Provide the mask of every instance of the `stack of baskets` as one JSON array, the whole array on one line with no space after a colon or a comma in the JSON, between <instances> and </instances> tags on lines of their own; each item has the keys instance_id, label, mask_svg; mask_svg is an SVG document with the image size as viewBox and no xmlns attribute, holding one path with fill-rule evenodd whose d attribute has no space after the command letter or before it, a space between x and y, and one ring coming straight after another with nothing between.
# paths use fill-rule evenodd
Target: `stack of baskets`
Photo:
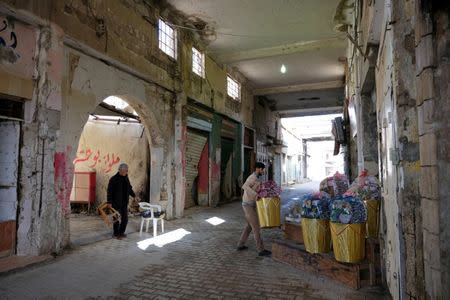
<instances>
[{"instance_id":1,"label":"stack of baskets","mask_svg":"<svg viewBox=\"0 0 450 300\"><path fill-rule=\"evenodd\" d=\"M306 195L303 200L302 207L302 226L305 249L311 253L325 253L330 251L332 245L334 254L337 261L348 263L357 263L365 258L365 237L375 238L378 236L380 191L379 184L373 176L368 176L367 171L363 171L354 183L348 189L348 179L343 175L338 173L323 180L320 187L322 192Z\"/></svg>"}]
</instances>

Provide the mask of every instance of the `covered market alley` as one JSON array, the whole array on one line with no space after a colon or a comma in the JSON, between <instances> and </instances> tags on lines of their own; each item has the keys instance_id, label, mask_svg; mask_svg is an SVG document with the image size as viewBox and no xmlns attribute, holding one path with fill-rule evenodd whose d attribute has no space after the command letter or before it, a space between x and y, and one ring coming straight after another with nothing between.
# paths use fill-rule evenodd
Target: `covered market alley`
<instances>
[{"instance_id":1,"label":"covered market alley","mask_svg":"<svg viewBox=\"0 0 450 300\"><path fill-rule=\"evenodd\" d=\"M286 0L228 0L0 0L0 299L116 297L120 298L241 299L450 299L449 153L450 73L450 5L448 1L426 0ZM247 218L257 233L260 224L263 242L237 243ZM244 195L242 188L249 175L257 183ZM158 227L154 233L140 232L145 221ZM254 167L265 164L264 175Z\"/></svg>"}]
</instances>

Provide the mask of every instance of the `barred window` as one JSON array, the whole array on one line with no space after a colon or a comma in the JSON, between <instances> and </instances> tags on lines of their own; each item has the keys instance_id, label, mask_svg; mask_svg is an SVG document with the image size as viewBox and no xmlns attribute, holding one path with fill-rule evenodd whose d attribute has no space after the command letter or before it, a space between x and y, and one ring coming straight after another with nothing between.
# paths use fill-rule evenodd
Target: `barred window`
<instances>
[{"instance_id":1,"label":"barred window","mask_svg":"<svg viewBox=\"0 0 450 300\"><path fill-rule=\"evenodd\" d=\"M176 59L176 31L170 26L166 23L160 19L159 20L158 26L159 30L159 48L165 53L171 57L175 59Z\"/></svg>"},{"instance_id":2,"label":"barred window","mask_svg":"<svg viewBox=\"0 0 450 300\"><path fill-rule=\"evenodd\" d=\"M205 77L205 55L196 49L197 48L192 47L192 71L196 74L203 78Z\"/></svg>"},{"instance_id":3,"label":"barred window","mask_svg":"<svg viewBox=\"0 0 450 300\"><path fill-rule=\"evenodd\" d=\"M230 97L237 101L240 101L240 85L237 81L233 79L229 76L227 76L227 92Z\"/></svg>"}]
</instances>

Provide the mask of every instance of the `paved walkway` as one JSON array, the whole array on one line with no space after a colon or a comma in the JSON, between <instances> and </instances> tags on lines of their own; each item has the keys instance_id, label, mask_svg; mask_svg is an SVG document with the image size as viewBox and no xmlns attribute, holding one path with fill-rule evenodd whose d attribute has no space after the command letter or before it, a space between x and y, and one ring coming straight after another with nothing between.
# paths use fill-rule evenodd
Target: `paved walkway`
<instances>
[{"instance_id":1,"label":"paved walkway","mask_svg":"<svg viewBox=\"0 0 450 300\"><path fill-rule=\"evenodd\" d=\"M283 186L282 189L281 199L283 204L287 203L289 200L294 199L301 199L303 195L316 191L319 191L319 187L320 183L316 181L311 181L304 183L296 184L288 186Z\"/></svg>"},{"instance_id":2,"label":"paved walkway","mask_svg":"<svg viewBox=\"0 0 450 300\"><path fill-rule=\"evenodd\" d=\"M131 234L124 240L109 239L76 248L49 263L0 277L0 299L102 299L111 297L115 299L305 299L385 299L386 297L377 289L354 291L326 279L315 276L274 261L270 258L257 257L253 240L249 242L250 250L242 252L235 251L236 242L243 226L243 214L239 203L232 203L219 208L196 208L188 210L185 218L169 222L166 227L166 234L154 240L149 233L140 237L138 233ZM262 232L268 249L272 239L282 237L278 228ZM209 224L207 220L214 217L213 221L224 222L217 225Z\"/></svg>"}]
</instances>

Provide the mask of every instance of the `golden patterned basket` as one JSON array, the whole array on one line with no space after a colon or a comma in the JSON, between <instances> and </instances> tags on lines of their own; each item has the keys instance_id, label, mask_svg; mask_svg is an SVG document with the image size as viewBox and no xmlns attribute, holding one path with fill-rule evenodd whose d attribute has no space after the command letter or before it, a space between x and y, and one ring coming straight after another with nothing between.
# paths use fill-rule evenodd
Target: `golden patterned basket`
<instances>
[{"instance_id":1,"label":"golden patterned basket","mask_svg":"<svg viewBox=\"0 0 450 300\"><path fill-rule=\"evenodd\" d=\"M257 210L260 226L261 227L278 227L281 225L280 218L280 202L281 202L279 197L273 197L269 198L260 198L257 202Z\"/></svg>"},{"instance_id":2,"label":"golden patterned basket","mask_svg":"<svg viewBox=\"0 0 450 300\"><path fill-rule=\"evenodd\" d=\"M378 237L379 227L379 219L380 201L371 199L367 200L364 200L365 203L367 207L367 214L366 233L366 237L369 238L376 238Z\"/></svg>"},{"instance_id":3,"label":"golden patterned basket","mask_svg":"<svg viewBox=\"0 0 450 300\"><path fill-rule=\"evenodd\" d=\"M366 225L365 223L359 224L342 224L331 222L330 224L333 247L334 254L337 261L349 263L357 263L365 258L365 233Z\"/></svg>"},{"instance_id":4,"label":"golden patterned basket","mask_svg":"<svg viewBox=\"0 0 450 300\"><path fill-rule=\"evenodd\" d=\"M313 219L302 218L302 227L303 239L306 251L312 253L326 253L330 252L331 248L331 235L330 231L329 220Z\"/></svg>"}]
</instances>

